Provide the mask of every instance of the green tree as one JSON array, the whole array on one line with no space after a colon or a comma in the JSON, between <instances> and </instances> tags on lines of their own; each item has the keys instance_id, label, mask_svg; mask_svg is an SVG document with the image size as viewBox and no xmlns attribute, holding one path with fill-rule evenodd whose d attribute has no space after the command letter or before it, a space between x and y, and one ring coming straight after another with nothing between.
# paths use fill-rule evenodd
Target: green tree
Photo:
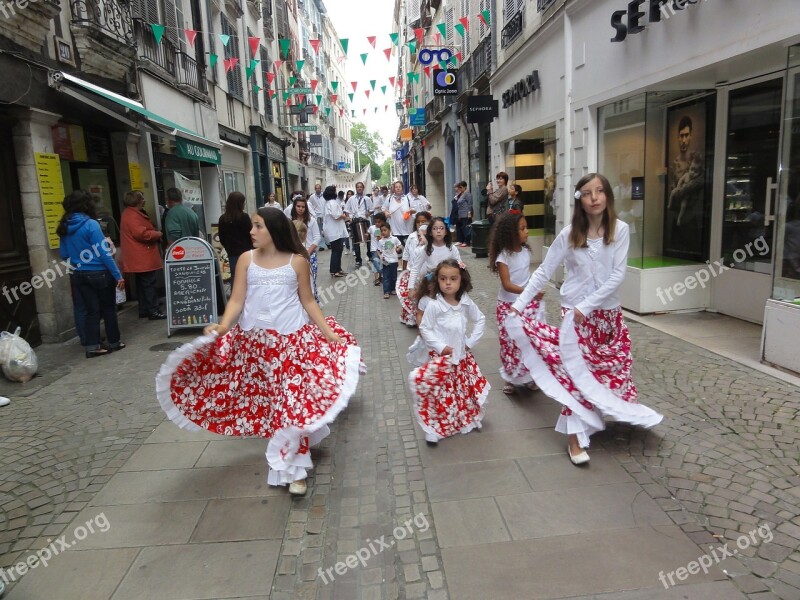
<instances>
[{"instance_id":1,"label":"green tree","mask_svg":"<svg viewBox=\"0 0 800 600\"><path fill-rule=\"evenodd\" d=\"M371 176L373 181L381 179L383 172L382 166L378 164L374 161L370 161L371 169Z\"/></svg>"},{"instance_id":2,"label":"green tree","mask_svg":"<svg viewBox=\"0 0 800 600\"><path fill-rule=\"evenodd\" d=\"M375 177L373 172L373 178L376 179L379 185L389 185L391 177L391 171L393 159L390 157L386 158L381 166L381 174L380 178Z\"/></svg>"},{"instance_id":3,"label":"green tree","mask_svg":"<svg viewBox=\"0 0 800 600\"><path fill-rule=\"evenodd\" d=\"M356 165L360 164L362 168L368 163L375 163L373 167L373 178L375 173L375 166L378 166L376 162L383 158L383 154L381 148L383 141L378 133L370 131L365 124L359 122L353 125L351 132L351 141L356 150ZM380 166L377 170L380 171Z\"/></svg>"}]
</instances>

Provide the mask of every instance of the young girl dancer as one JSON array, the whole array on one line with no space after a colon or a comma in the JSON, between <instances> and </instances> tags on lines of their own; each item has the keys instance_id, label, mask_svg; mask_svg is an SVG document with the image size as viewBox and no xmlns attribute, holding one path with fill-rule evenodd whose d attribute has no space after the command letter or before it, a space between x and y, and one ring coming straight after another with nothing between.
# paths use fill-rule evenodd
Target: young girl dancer
<instances>
[{"instance_id":1,"label":"young girl dancer","mask_svg":"<svg viewBox=\"0 0 800 600\"><path fill-rule=\"evenodd\" d=\"M208 326L203 337L181 347L169 356L156 378L157 397L168 417L182 428L193 430L201 428L228 436L258 436L270 438L266 453L269 469L268 484L278 486L290 484L289 493L301 495L306 491L306 469L313 467L308 448L329 434L328 425L347 404L358 383L361 352L354 338L330 317L324 318L312 295L307 255L291 222L278 209L262 207L253 216L252 238L254 250L242 255L238 263L233 292L220 323Z\"/></svg>"},{"instance_id":2,"label":"young girl dancer","mask_svg":"<svg viewBox=\"0 0 800 600\"><path fill-rule=\"evenodd\" d=\"M461 263L460 254L457 247L451 242L449 230L441 217L435 217L430 222L426 234L426 244L420 247L412 258L408 285L408 290L414 290L419 280L435 269L439 263L446 259L454 259L457 263Z\"/></svg>"},{"instance_id":3,"label":"young girl dancer","mask_svg":"<svg viewBox=\"0 0 800 600\"><path fill-rule=\"evenodd\" d=\"M308 231L304 239L301 235L301 240L309 256L309 260L312 276L312 286L314 297L318 302L317 285L317 278L318 268L317 251L321 238L321 234L316 219L312 217L308 208L308 202L305 198L301 197L295 200L291 208L290 216L293 221L300 221L305 224Z\"/></svg>"},{"instance_id":4,"label":"young girl dancer","mask_svg":"<svg viewBox=\"0 0 800 600\"><path fill-rule=\"evenodd\" d=\"M472 288L469 274L456 260L446 259L436 267L429 282L428 295L434 298L427 304L419 328L421 337L429 352L429 361L409 373L409 384L416 403L417 420L425 433L426 442L433 445L443 438L480 428L484 412L483 406L490 389L489 383L481 373L470 349L478 342L484 331L485 317L467 294ZM472 334L467 335L467 321L473 321Z\"/></svg>"},{"instance_id":5,"label":"young girl dancer","mask_svg":"<svg viewBox=\"0 0 800 600\"><path fill-rule=\"evenodd\" d=\"M501 285L497 298L496 315L500 341L501 376L506 383L502 390L504 394L516 394L515 385L526 385L531 389L537 389L530 372L522 362L519 348L509 337L505 324L511 305L523 290L529 279L531 254L527 243L528 233L526 217L518 211L511 211L502 216L493 227L489 244L489 268L500 277ZM545 292L540 292L522 309L522 314L528 319L544 321L542 298Z\"/></svg>"},{"instance_id":6,"label":"young girl dancer","mask_svg":"<svg viewBox=\"0 0 800 600\"><path fill-rule=\"evenodd\" d=\"M407 269L399 277L396 290L401 306L400 322L408 326L413 327L417 325L416 314L416 303L413 297L409 293L409 287L410 273ZM430 212L419 212L415 215L414 232L408 238L405 245L402 257L403 262L413 262L413 258L421 245L426 243L425 232L431 217Z\"/></svg>"},{"instance_id":7,"label":"young girl dancer","mask_svg":"<svg viewBox=\"0 0 800 600\"><path fill-rule=\"evenodd\" d=\"M605 428L603 420L594 407L617 420L649 428L659 423L663 416L636 402L637 392L631 378L631 343L620 305L619 288L625 276L629 241L628 225L616 218L613 191L605 176L593 173L582 177L574 189L576 203L571 225L564 228L555 239L543 263L531 277L526 287L512 306L513 314L505 320L508 333L521 349L524 363L544 392L564 405L555 430L568 435L568 453L573 464L580 465L589 462L588 448L590 434ZM563 320L560 330L520 314L544 287L558 266L565 263L568 275L560 290Z\"/></svg>"}]
</instances>

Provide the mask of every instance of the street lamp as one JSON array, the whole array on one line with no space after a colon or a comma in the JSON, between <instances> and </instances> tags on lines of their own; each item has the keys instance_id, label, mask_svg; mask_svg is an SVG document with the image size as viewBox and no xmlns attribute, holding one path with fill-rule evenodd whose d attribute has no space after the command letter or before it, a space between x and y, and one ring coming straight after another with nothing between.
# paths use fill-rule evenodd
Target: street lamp
<instances>
[{"instance_id":1,"label":"street lamp","mask_svg":"<svg viewBox=\"0 0 800 600\"><path fill-rule=\"evenodd\" d=\"M402 118L403 115L405 111L404 112L404 107L402 102L397 100L396 104L395 109L396 107L396 113L398 117Z\"/></svg>"}]
</instances>

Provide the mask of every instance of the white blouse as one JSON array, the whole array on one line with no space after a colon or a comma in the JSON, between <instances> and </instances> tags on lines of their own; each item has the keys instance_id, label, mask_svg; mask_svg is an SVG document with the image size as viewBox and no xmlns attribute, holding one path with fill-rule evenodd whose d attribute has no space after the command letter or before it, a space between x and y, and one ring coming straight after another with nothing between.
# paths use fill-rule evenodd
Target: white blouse
<instances>
[{"instance_id":1,"label":"white blouse","mask_svg":"<svg viewBox=\"0 0 800 600\"><path fill-rule=\"evenodd\" d=\"M419 230L410 235L406 241L402 257L402 260L409 262L412 260L418 250L424 243L420 240Z\"/></svg>"},{"instance_id":2,"label":"white blouse","mask_svg":"<svg viewBox=\"0 0 800 600\"><path fill-rule=\"evenodd\" d=\"M408 219L404 218L405 213L410 211L411 207L407 196L396 196L392 195L384 202L384 211L387 215L387 219L391 227L393 235L402 236L406 236L411 234L413 230L413 215L409 215Z\"/></svg>"},{"instance_id":3,"label":"white blouse","mask_svg":"<svg viewBox=\"0 0 800 600\"><path fill-rule=\"evenodd\" d=\"M342 206L337 198L326 201L323 225L323 230L326 240L331 242L348 236L345 220L337 217L342 217L343 211Z\"/></svg>"},{"instance_id":4,"label":"white blouse","mask_svg":"<svg viewBox=\"0 0 800 600\"><path fill-rule=\"evenodd\" d=\"M530 252L528 248L523 247L520 252L512 252L504 251L497 257L496 262L505 264L508 268L511 283L524 288L530 278ZM501 284L497 297L498 301L507 302L513 302L518 299L518 294L505 290Z\"/></svg>"},{"instance_id":5,"label":"white blouse","mask_svg":"<svg viewBox=\"0 0 800 600\"><path fill-rule=\"evenodd\" d=\"M459 250L454 243L449 249L446 245L438 246L433 245L431 255L427 254L425 245L420 245L417 251L411 258L409 282L409 289L413 289L416 284L417 278L426 275L437 267L439 263L448 258L452 258L461 263Z\"/></svg>"},{"instance_id":6,"label":"white blouse","mask_svg":"<svg viewBox=\"0 0 800 600\"><path fill-rule=\"evenodd\" d=\"M566 308L576 308L587 317L595 309L612 309L620 306L620 297L619 290L626 273L629 242L629 227L622 220L616 220L615 242L609 244L588 242L589 248L570 248L568 238L572 226L565 227L556 238L550 248L544 261L531 277L523 292L513 304L513 308L521 312L536 294L543 290L557 268L563 263L567 269L567 276L561 288L561 304Z\"/></svg>"},{"instance_id":7,"label":"white blouse","mask_svg":"<svg viewBox=\"0 0 800 600\"><path fill-rule=\"evenodd\" d=\"M458 305L454 306L446 302L440 294L427 304L419 329L420 335L428 348L440 354L447 345L453 349L452 360L455 363L466 357L466 348L472 349L483 335L485 323L485 316L465 292ZM467 335L468 321L474 323L471 334Z\"/></svg>"},{"instance_id":8,"label":"white blouse","mask_svg":"<svg viewBox=\"0 0 800 600\"><path fill-rule=\"evenodd\" d=\"M319 246L321 238L321 234L319 228L316 218L311 217L306 225L307 227L307 232L306 239L304 245L307 250L313 245Z\"/></svg>"}]
</instances>

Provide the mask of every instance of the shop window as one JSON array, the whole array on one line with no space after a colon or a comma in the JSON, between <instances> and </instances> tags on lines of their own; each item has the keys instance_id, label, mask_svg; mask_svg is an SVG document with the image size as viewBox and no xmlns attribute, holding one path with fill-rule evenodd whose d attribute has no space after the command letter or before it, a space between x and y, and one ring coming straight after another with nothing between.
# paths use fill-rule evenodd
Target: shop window
<instances>
[{"instance_id":1,"label":"shop window","mask_svg":"<svg viewBox=\"0 0 800 600\"><path fill-rule=\"evenodd\" d=\"M244 173L233 171L224 171L224 176L225 197L227 198L228 194L234 191L245 193L245 178Z\"/></svg>"}]
</instances>

